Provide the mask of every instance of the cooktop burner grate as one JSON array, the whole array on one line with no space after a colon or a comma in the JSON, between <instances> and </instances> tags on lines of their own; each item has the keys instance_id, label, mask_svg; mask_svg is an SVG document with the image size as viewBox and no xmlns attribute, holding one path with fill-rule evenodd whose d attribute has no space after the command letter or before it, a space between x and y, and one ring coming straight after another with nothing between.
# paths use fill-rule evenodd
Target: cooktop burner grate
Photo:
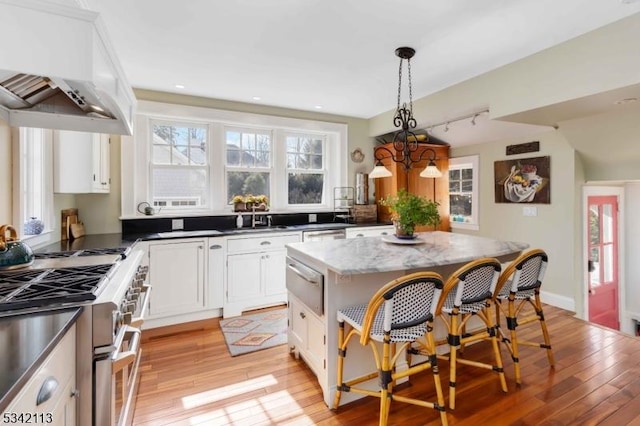
<instances>
[{"instance_id":1,"label":"cooktop burner grate","mask_svg":"<svg viewBox=\"0 0 640 426\"><path fill-rule=\"evenodd\" d=\"M99 293L109 271L114 266L111 264L52 269L6 272L0 273L0 312L4 311L95 300Z\"/></svg>"},{"instance_id":2,"label":"cooktop burner grate","mask_svg":"<svg viewBox=\"0 0 640 426\"><path fill-rule=\"evenodd\" d=\"M65 251L49 252L45 252L35 253L34 255L36 259L49 259L73 257L81 257L88 256L103 255L120 254L124 258L128 247L116 247L114 248L97 248L77 250Z\"/></svg>"}]
</instances>

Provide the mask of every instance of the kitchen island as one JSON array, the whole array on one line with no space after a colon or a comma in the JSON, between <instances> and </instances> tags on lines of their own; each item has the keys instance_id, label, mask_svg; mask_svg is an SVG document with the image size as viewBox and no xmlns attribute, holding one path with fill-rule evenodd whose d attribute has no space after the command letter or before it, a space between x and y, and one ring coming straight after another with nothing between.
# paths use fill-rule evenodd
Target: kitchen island
<instances>
[{"instance_id":1,"label":"kitchen island","mask_svg":"<svg viewBox=\"0 0 640 426\"><path fill-rule=\"evenodd\" d=\"M287 244L287 285L289 300L289 319L288 342L292 353L303 358L316 375L323 392L324 401L328 406L332 405L336 387L337 343L338 326L336 319L337 311L350 306L367 303L372 295L384 284L407 273L428 270L440 273L445 279L449 274L468 262L483 257L495 257L501 262L511 261L529 246L525 243L511 242L446 232L436 231L418 234L418 240L411 243L395 241L389 236L297 243ZM369 348L360 347L355 341L350 344L345 362L345 380L376 370ZM363 396L347 392L341 399L341 405ZM407 368L401 364L397 368Z\"/></svg>"}]
</instances>

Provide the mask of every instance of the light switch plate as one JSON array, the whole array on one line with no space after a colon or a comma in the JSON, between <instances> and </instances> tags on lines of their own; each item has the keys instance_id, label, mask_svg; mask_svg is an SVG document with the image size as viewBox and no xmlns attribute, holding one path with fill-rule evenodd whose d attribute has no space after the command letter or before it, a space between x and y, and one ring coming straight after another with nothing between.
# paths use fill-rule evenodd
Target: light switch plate
<instances>
[{"instance_id":1,"label":"light switch plate","mask_svg":"<svg viewBox=\"0 0 640 426\"><path fill-rule=\"evenodd\" d=\"M317 214L309 214L308 217L308 221L309 223L313 223L317 222Z\"/></svg>"},{"instance_id":2,"label":"light switch plate","mask_svg":"<svg viewBox=\"0 0 640 426\"><path fill-rule=\"evenodd\" d=\"M537 216L537 207L531 206L527 206L523 207L523 216L526 216L533 217Z\"/></svg>"},{"instance_id":3,"label":"light switch plate","mask_svg":"<svg viewBox=\"0 0 640 426\"><path fill-rule=\"evenodd\" d=\"M184 228L184 220L182 219L172 219L172 230L183 230Z\"/></svg>"}]
</instances>

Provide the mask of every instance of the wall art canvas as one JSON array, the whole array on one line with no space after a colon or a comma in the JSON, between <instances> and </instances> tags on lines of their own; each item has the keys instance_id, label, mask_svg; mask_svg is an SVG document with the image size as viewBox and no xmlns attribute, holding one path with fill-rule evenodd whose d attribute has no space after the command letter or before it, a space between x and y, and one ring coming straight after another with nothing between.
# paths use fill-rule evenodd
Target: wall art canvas
<instances>
[{"instance_id":1,"label":"wall art canvas","mask_svg":"<svg viewBox=\"0 0 640 426\"><path fill-rule=\"evenodd\" d=\"M495 203L529 203L550 204L550 156L544 156L542 157L537 157L498 161L494 161L495 193Z\"/></svg>"}]
</instances>

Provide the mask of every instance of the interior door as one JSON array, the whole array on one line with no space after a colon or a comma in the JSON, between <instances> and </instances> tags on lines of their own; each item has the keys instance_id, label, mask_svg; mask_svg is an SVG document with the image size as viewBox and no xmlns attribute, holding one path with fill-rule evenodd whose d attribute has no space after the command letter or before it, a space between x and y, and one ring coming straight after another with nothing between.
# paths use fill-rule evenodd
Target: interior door
<instances>
[{"instance_id":1,"label":"interior door","mask_svg":"<svg viewBox=\"0 0 640 426\"><path fill-rule=\"evenodd\" d=\"M618 213L617 196L588 196L588 231L589 257L588 261L589 275L588 297L589 305L589 321L611 328L619 330L618 281Z\"/></svg>"}]
</instances>

